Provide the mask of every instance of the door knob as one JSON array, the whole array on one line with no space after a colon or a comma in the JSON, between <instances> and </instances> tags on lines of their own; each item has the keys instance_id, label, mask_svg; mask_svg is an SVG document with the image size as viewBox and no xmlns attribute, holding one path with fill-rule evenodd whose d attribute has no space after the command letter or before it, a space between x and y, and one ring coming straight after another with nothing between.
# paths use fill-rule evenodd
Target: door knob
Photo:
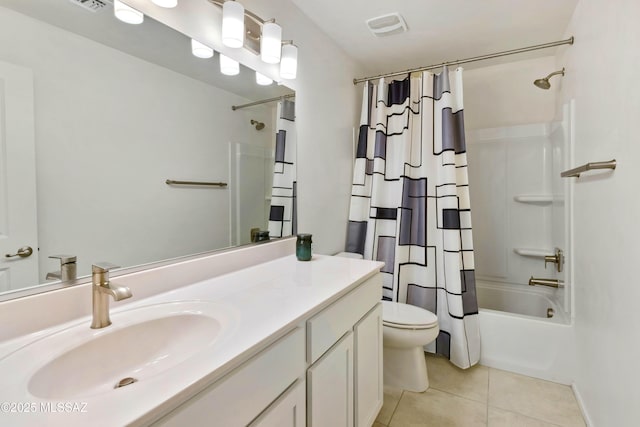
<instances>
[{"instance_id":1,"label":"door knob","mask_svg":"<svg viewBox=\"0 0 640 427\"><path fill-rule=\"evenodd\" d=\"M29 246L25 246L20 248L19 248L15 254L5 254L5 258L18 257L25 258L30 256L33 252L33 249Z\"/></svg>"}]
</instances>

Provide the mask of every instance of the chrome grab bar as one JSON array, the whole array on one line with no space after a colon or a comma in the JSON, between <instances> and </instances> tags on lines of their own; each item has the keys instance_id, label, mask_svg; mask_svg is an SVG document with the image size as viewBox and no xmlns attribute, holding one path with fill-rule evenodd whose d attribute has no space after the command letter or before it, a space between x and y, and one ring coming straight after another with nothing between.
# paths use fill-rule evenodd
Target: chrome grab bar
<instances>
[{"instance_id":1,"label":"chrome grab bar","mask_svg":"<svg viewBox=\"0 0 640 427\"><path fill-rule=\"evenodd\" d=\"M614 158L613 160L600 162L591 162L581 166L565 171L561 173L561 177L574 177L579 178L581 173L591 170L602 169L609 169L616 170L616 161Z\"/></svg>"},{"instance_id":2,"label":"chrome grab bar","mask_svg":"<svg viewBox=\"0 0 640 427\"><path fill-rule=\"evenodd\" d=\"M207 186L226 187L228 183L224 182L211 182L189 181L183 181L167 179L165 182L168 185L184 185L203 186Z\"/></svg>"}]
</instances>

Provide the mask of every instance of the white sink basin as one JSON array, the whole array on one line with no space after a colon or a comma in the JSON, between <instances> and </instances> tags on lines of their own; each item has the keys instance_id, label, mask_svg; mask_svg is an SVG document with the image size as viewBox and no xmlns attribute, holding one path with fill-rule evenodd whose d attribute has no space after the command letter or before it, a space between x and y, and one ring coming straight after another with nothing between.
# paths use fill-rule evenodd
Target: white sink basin
<instances>
[{"instance_id":1,"label":"white sink basin","mask_svg":"<svg viewBox=\"0 0 640 427\"><path fill-rule=\"evenodd\" d=\"M86 322L42 338L13 353L0 361L4 371L11 372L15 369L25 371L22 378L28 379L27 392L36 398L65 400L83 398L103 393L112 393L144 383L145 379L161 374L186 362L201 351L214 345L229 325L229 318L214 304L197 301L185 301L146 306L112 314L112 325L102 329L92 330ZM133 382L123 388L115 387L124 378L133 378Z\"/></svg>"}]
</instances>

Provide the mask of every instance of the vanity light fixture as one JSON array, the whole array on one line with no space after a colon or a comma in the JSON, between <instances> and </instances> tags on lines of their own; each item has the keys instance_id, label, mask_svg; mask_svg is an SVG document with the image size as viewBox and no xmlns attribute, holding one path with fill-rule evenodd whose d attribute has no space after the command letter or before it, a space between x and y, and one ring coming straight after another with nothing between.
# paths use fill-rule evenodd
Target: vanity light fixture
<instances>
[{"instance_id":1,"label":"vanity light fixture","mask_svg":"<svg viewBox=\"0 0 640 427\"><path fill-rule=\"evenodd\" d=\"M231 76L239 74L239 63L236 61L224 55L220 54L219 56L220 68L220 73Z\"/></svg>"},{"instance_id":2,"label":"vanity light fixture","mask_svg":"<svg viewBox=\"0 0 640 427\"><path fill-rule=\"evenodd\" d=\"M114 15L120 20L126 23L131 24L141 24L144 20L144 14L129 6L123 3L119 0L114 0Z\"/></svg>"},{"instance_id":3,"label":"vanity light fixture","mask_svg":"<svg viewBox=\"0 0 640 427\"><path fill-rule=\"evenodd\" d=\"M245 8L235 0L207 0L213 4L222 8L222 41L225 46L239 48L244 46L245 36L253 42L259 40L260 44L260 56L263 62L270 64L280 64L281 77L287 79L295 79L297 72L297 48L292 41L282 41L282 27L276 23L275 19L265 20ZM254 22L260 27L260 35L249 33L244 24L246 18ZM252 47L248 48L253 51Z\"/></svg>"},{"instance_id":4,"label":"vanity light fixture","mask_svg":"<svg viewBox=\"0 0 640 427\"><path fill-rule=\"evenodd\" d=\"M274 81L272 79L258 72L256 72L256 82L258 85L265 86L271 85Z\"/></svg>"},{"instance_id":5,"label":"vanity light fixture","mask_svg":"<svg viewBox=\"0 0 640 427\"><path fill-rule=\"evenodd\" d=\"M257 15L245 9L242 4L234 0L207 0L213 4L222 8L222 43L226 46L232 48L240 48L244 46L246 34L245 23L246 18L250 19L260 27L260 35L249 35L252 43L260 42L260 56L263 62L270 64L280 64L280 78L292 80L297 77L297 46L290 40L282 42L282 27L272 19L265 21ZM118 0L114 0L114 14L118 19L131 24L141 24L144 19L144 14ZM239 75L239 62L220 54L220 71L226 75ZM214 54L213 49L196 40L192 39L191 44L193 55L200 58L211 58ZM170 8L177 6L178 0L150 0L159 7ZM256 72L256 82L261 85L273 84L273 80L262 74ZM249 27L255 26L251 22ZM253 47L248 48L255 52Z\"/></svg>"},{"instance_id":6,"label":"vanity light fixture","mask_svg":"<svg viewBox=\"0 0 640 427\"><path fill-rule=\"evenodd\" d=\"M264 23L262 27L262 33L260 39L260 48L261 58L265 63L276 64L280 62L281 56L282 32L281 26L275 23L275 19Z\"/></svg>"},{"instance_id":7,"label":"vanity light fixture","mask_svg":"<svg viewBox=\"0 0 640 427\"><path fill-rule=\"evenodd\" d=\"M178 0L151 0L152 2L158 6L165 8L173 8L177 6Z\"/></svg>"},{"instance_id":8,"label":"vanity light fixture","mask_svg":"<svg viewBox=\"0 0 640 427\"><path fill-rule=\"evenodd\" d=\"M244 44L245 29L244 24L244 17L245 11L243 6L236 1L225 1L222 6L223 11L222 24L222 41L225 46L232 48L241 48Z\"/></svg>"},{"instance_id":9,"label":"vanity light fixture","mask_svg":"<svg viewBox=\"0 0 640 427\"><path fill-rule=\"evenodd\" d=\"M210 58L214 56L214 50L207 46L194 39L191 39L191 46L193 55L199 58Z\"/></svg>"},{"instance_id":10,"label":"vanity light fixture","mask_svg":"<svg viewBox=\"0 0 640 427\"><path fill-rule=\"evenodd\" d=\"M285 79L295 79L297 75L297 46L291 41L285 41L282 45L282 54L280 64L280 76Z\"/></svg>"}]
</instances>

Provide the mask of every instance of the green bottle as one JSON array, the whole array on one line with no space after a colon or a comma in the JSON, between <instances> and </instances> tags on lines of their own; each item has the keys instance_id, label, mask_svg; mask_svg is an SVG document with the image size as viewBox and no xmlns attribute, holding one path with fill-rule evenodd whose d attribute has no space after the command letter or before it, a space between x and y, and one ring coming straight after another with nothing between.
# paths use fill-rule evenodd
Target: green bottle
<instances>
[{"instance_id":1,"label":"green bottle","mask_svg":"<svg viewBox=\"0 0 640 427\"><path fill-rule=\"evenodd\" d=\"M312 236L311 234L297 234L296 256L299 261L307 261L311 260L312 254L311 250Z\"/></svg>"}]
</instances>

